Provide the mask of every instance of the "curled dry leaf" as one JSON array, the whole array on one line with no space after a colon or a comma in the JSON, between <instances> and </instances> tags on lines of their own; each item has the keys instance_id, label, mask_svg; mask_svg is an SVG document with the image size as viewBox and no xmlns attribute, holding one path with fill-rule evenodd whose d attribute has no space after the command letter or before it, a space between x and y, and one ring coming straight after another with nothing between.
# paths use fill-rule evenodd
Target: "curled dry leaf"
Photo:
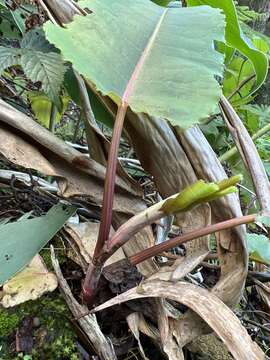
<instances>
[{"instance_id":1,"label":"curled dry leaf","mask_svg":"<svg viewBox=\"0 0 270 360\"><path fill-rule=\"evenodd\" d=\"M57 287L57 278L53 273L48 271L40 255L36 255L27 267L16 275L3 286L3 296L1 300L1 304L6 308L15 306L29 300L34 300L40 297L45 293L54 291Z\"/></svg>"},{"instance_id":2,"label":"curled dry leaf","mask_svg":"<svg viewBox=\"0 0 270 360\"><path fill-rule=\"evenodd\" d=\"M132 313L127 316L127 321L129 328L137 341L138 342L139 350L143 359L145 360L149 360L146 356L143 349L142 345L140 341L140 332L139 328L140 318L139 313Z\"/></svg>"},{"instance_id":3,"label":"curled dry leaf","mask_svg":"<svg viewBox=\"0 0 270 360\"><path fill-rule=\"evenodd\" d=\"M210 326L226 345L236 360L262 360L265 358L263 352L256 343L252 341L245 328L242 326L240 321L228 307L217 297L207 290L194 285L183 282L173 283L157 280L155 281L147 281L132 289L108 301L94 309L95 312L99 311L111 306L134 299L149 297L155 297L168 298L183 304L189 307L199 315Z\"/></svg>"}]
</instances>

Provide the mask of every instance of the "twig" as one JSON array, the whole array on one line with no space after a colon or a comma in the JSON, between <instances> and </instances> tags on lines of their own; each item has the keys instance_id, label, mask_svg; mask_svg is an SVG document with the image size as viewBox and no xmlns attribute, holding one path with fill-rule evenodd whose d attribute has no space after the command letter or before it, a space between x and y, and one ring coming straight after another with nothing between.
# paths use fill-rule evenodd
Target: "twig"
<instances>
[{"instance_id":1,"label":"twig","mask_svg":"<svg viewBox=\"0 0 270 360\"><path fill-rule=\"evenodd\" d=\"M212 225L210 225L204 228L193 231L166 241L165 242L151 247L142 251L141 252L130 257L129 260L132 265L136 265L150 258L158 255L163 252L192 240L198 238L217 232L237 226L244 224L250 223L255 221L257 214L248 215L241 217L235 218Z\"/></svg>"},{"instance_id":2,"label":"twig","mask_svg":"<svg viewBox=\"0 0 270 360\"><path fill-rule=\"evenodd\" d=\"M242 81L238 86L227 98L229 100L231 100L233 96L240 92L240 90L241 90L243 86L245 86L248 82L256 77L256 74L253 74L251 75Z\"/></svg>"},{"instance_id":3,"label":"twig","mask_svg":"<svg viewBox=\"0 0 270 360\"><path fill-rule=\"evenodd\" d=\"M236 155L238 151L236 145L219 157L219 159L221 162L225 162L227 161L235 155ZM266 134L266 133L270 131L270 124L268 124L266 125L255 133L254 135L253 133L252 140L254 141Z\"/></svg>"},{"instance_id":4,"label":"twig","mask_svg":"<svg viewBox=\"0 0 270 360\"><path fill-rule=\"evenodd\" d=\"M244 319L245 322L249 323L258 327L262 329L270 334L270 329L263 325L252 320L248 319Z\"/></svg>"},{"instance_id":5,"label":"twig","mask_svg":"<svg viewBox=\"0 0 270 360\"><path fill-rule=\"evenodd\" d=\"M82 315L86 313L87 307L79 304L73 296L71 291L65 279L62 274L59 264L58 260L56 258L53 246L51 246L51 256L52 264L58 280L60 288L62 291L67 304L73 315L78 321L81 327L84 331L88 337L94 348L97 354L104 360L117 360L113 347L109 339L105 337L100 328L97 322L96 318L92 313L82 317Z\"/></svg>"}]
</instances>

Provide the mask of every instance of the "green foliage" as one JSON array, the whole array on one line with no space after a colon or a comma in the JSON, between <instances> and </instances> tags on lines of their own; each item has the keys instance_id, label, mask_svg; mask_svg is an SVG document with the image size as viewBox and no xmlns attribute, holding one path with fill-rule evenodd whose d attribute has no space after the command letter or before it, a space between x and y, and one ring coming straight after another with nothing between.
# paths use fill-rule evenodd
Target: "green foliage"
<instances>
[{"instance_id":1,"label":"green foliage","mask_svg":"<svg viewBox=\"0 0 270 360\"><path fill-rule=\"evenodd\" d=\"M168 6L168 4L172 1L170 0L150 0L152 1L158 5L163 6Z\"/></svg>"},{"instance_id":2,"label":"green foliage","mask_svg":"<svg viewBox=\"0 0 270 360\"><path fill-rule=\"evenodd\" d=\"M48 97L53 102L61 109L61 105L59 97L60 88L63 82L65 68L60 54L56 52L56 50L45 38L41 31L33 30L26 33L21 42L19 48L6 47L0 46L0 75L7 68L11 66L20 65L22 68L26 76L33 82L41 82L43 90Z\"/></svg>"},{"instance_id":3,"label":"green foliage","mask_svg":"<svg viewBox=\"0 0 270 360\"><path fill-rule=\"evenodd\" d=\"M75 208L60 203L49 210L47 214L43 216L31 219L29 219L24 216L16 222L0 225L0 239L1 243L0 256L2 260L2 264L0 278L0 284L2 284L13 276L19 271L23 269L43 247L61 228L68 219L74 212Z\"/></svg>"},{"instance_id":4,"label":"green foliage","mask_svg":"<svg viewBox=\"0 0 270 360\"><path fill-rule=\"evenodd\" d=\"M254 68L256 75L257 79L255 89L254 87L252 91L253 93L258 90L265 81L268 70L268 60L264 53L256 49L253 45L245 36L240 27L235 7L233 0L187 0L187 4L190 6L205 5L209 5L215 8L219 8L223 10L226 17L226 29L225 31L226 45L237 50L245 56L250 60Z\"/></svg>"},{"instance_id":5,"label":"green foliage","mask_svg":"<svg viewBox=\"0 0 270 360\"><path fill-rule=\"evenodd\" d=\"M10 312L12 311L9 312L4 309L0 309L0 337L3 337L8 335L16 329L20 322L20 318L14 311Z\"/></svg>"},{"instance_id":6,"label":"green foliage","mask_svg":"<svg viewBox=\"0 0 270 360\"><path fill-rule=\"evenodd\" d=\"M270 227L270 216L268 215L263 215L265 214L257 216L256 221L261 223L267 227Z\"/></svg>"},{"instance_id":7,"label":"green foliage","mask_svg":"<svg viewBox=\"0 0 270 360\"><path fill-rule=\"evenodd\" d=\"M92 92L89 87L87 89L89 98L93 112L95 116L96 120L104 124L110 128L112 128L114 123L112 114L105 108L93 91ZM81 106L80 93L77 81L72 66L69 65L65 73L64 80L64 84L65 89L73 101L79 106Z\"/></svg>"},{"instance_id":8,"label":"green foliage","mask_svg":"<svg viewBox=\"0 0 270 360\"><path fill-rule=\"evenodd\" d=\"M187 187L182 191L175 197L168 199L163 205L161 209L167 214L173 214L181 211L185 211L189 210L195 206L202 203L211 201L226 195L237 191L237 188L233 185L235 185L242 180L242 175L237 175L219 182L217 183L206 183L202 180L200 180L191 185Z\"/></svg>"},{"instance_id":9,"label":"green foliage","mask_svg":"<svg viewBox=\"0 0 270 360\"><path fill-rule=\"evenodd\" d=\"M41 123L44 127L49 128L50 121L52 110L53 112L53 104L46 95L38 93L39 92L28 92L28 98L30 102L32 110L35 116L39 123ZM60 120L65 111L66 111L70 98L66 96L61 96L61 100L62 104L61 111L57 111L55 115L54 123L57 124Z\"/></svg>"},{"instance_id":10,"label":"green foliage","mask_svg":"<svg viewBox=\"0 0 270 360\"><path fill-rule=\"evenodd\" d=\"M78 350L76 346L76 335L70 321L68 320L69 312L64 301L57 291L34 301L30 301L20 305L13 309L0 309L0 335L1 357L5 359L11 359L18 360L30 355L19 354L15 356L14 350L11 345L11 341L15 336L15 332L20 325L23 318L30 316L39 318L40 325L34 328L34 333L33 335L35 339L34 348L30 358L34 360L40 360L40 354L42 354L46 360L64 359L69 360L79 360Z\"/></svg>"},{"instance_id":11,"label":"green foliage","mask_svg":"<svg viewBox=\"0 0 270 360\"><path fill-rule=\"evenodd\" d=\"M270 240L266 237L267 236L250 233L248 233L247 236L247 241L250 257L251 260L263 263L270 265Z\"/></svg>"},{"instance_id":12,"label":"green foliage","mask_svg":"<svg viewBox=\"0 0 270 360\"><path fill-rule=\"evenodd\" d=\"M223 56L213 49L213 40L223 40L224 28L223 17L220 12L209 7L194 8L192 9L176 7L163 8L156 5L147 0L107 0L101 1L83 1L84 6L88 6L94 13L84 17L78 17L64 28L57 27L49 23L45 24L45 31L48 39L61 49L65 59L72 62L75 69L93 82L98 90L110 97L118 104L124 96L128 96L131 109L136 112L143 112L166 119L184 128L192 125L215 111L220 94L220 87L215 79L215 75L222 76L223 62ZM141 58L139 73L134 71ZM199 27L201 36L196 32Z\"/></svg>"}]
</instances>

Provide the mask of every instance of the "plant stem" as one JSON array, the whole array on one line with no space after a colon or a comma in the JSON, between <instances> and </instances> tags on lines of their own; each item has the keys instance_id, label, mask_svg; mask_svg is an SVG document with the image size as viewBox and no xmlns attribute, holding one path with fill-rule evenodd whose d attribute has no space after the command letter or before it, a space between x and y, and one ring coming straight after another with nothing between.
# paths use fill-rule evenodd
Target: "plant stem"
<instances>
[{"instance_id":1,"label":"plant stem","mask_svg":"<svg viewBox=\"0 0 270 360\"><path fill-rule=\"evenodd\" d=\"M238 151L236 145L219 157L219 159L221 162L225 162L229 160L232 157L237 154ZM266 133L270 131L270 124L268 124L266 125L260 129L254 134L253 133L252 140L254 141L259 138L266 134Z\"/></svg>"},{"instance_id":2,"label":"plant stem","mask_svg":"<svg viewBox=\"0 0 270 360\"><path fill-rule=\"evenodd\" d=\"M158 255L161 253L181 244L185 243L194 239L208 235L217 232L237 226L244 224L250 223L255 221L257 214L251 214L253 215L248 215L241 217L239 217L224 221L216 224L210 225L204 228L189 232L184 235L178 236L174 238L157 245L155 245L136 254L131 256L129 260L132 265L136 265L150 258Z\"/></svg>"},{"instance_id":3,"label":"plant stem","mask_svg":"<svg viewBox=\"0 0 270 360\"><path fill-rule=\"evenodd\" d=\"M91 303L93 299L94 294L102 269L103 263L101 256L104 252L104 247L109 237L112 219L113 200L114 196L117 161L118 150L125 117L128 105L126 102L122 102L118 109L116 117L109 154L108 163L106 171L101 218L98 237L91 265L88 268L83 286L83 298L86 303Z\"/></svg>"},{"instance_id":4,"label":"plant stem","mask_svg":"<svg viewBox=\"0 0 270 360\"><path fill-rule=\"evenodd\" d=\"M57 112L57 108L55 104L53 103L52 102L51 108L50 119L49 126L49 130L53 133L54 133L55 127L55 121Z\"/></svg>"},{"instance_id":5,"label":"plant stem","mask_svg":"<svg viewBox=\"0 0 270 360\"><path fill-rule=\"evenodd\" d=\"M227 97L228 100L231 100L233 96L240 92L240 91L242 88L244 86L250 81L256 77L255 73L254 75L253 73L252 75L243 80L232 93L228 96Z\"/></svg>"}]
</instances>

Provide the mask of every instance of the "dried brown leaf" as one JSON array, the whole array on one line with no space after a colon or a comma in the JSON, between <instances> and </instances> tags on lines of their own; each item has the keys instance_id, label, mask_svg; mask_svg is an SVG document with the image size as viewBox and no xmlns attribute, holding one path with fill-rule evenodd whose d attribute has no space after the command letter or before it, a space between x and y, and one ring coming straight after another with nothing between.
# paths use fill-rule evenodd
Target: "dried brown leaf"
<instances>
[{"instance_id":1,"label":"dried brown leaf","mask_svg":"<svg viewBox=\"0 0 270 360\"><path fill-rule=\"evenodd\" d=\"M204 289L194 285L183 282L173 283L155 280L157 281L148 281L108 301L94 309L95 313L106 308L129 300L150 297L155 297L168 298L183 304L189 307L199 315L210 326L226 345L236 360L261 360L265 358L263 352L258 346L250 337L238 318L234 314L222 301L212 293Z\"/></svg>"},{"instance_id":2,"label":"dried brown leaf","mask_svg":"<svg viewBox=\"0 0 270 360\"><path fill-rule=\"evenodd\" d=\"M42 259L39 255L36 255L27 267L16 275L10 280L4 284L3 289L3 297L1 300L1 304L6 308L15 306L29 300L35 300L43 295L44 293L54 291L57 287L57 278L53 273L48 271Z\"/></svg>"}]
</instances>

